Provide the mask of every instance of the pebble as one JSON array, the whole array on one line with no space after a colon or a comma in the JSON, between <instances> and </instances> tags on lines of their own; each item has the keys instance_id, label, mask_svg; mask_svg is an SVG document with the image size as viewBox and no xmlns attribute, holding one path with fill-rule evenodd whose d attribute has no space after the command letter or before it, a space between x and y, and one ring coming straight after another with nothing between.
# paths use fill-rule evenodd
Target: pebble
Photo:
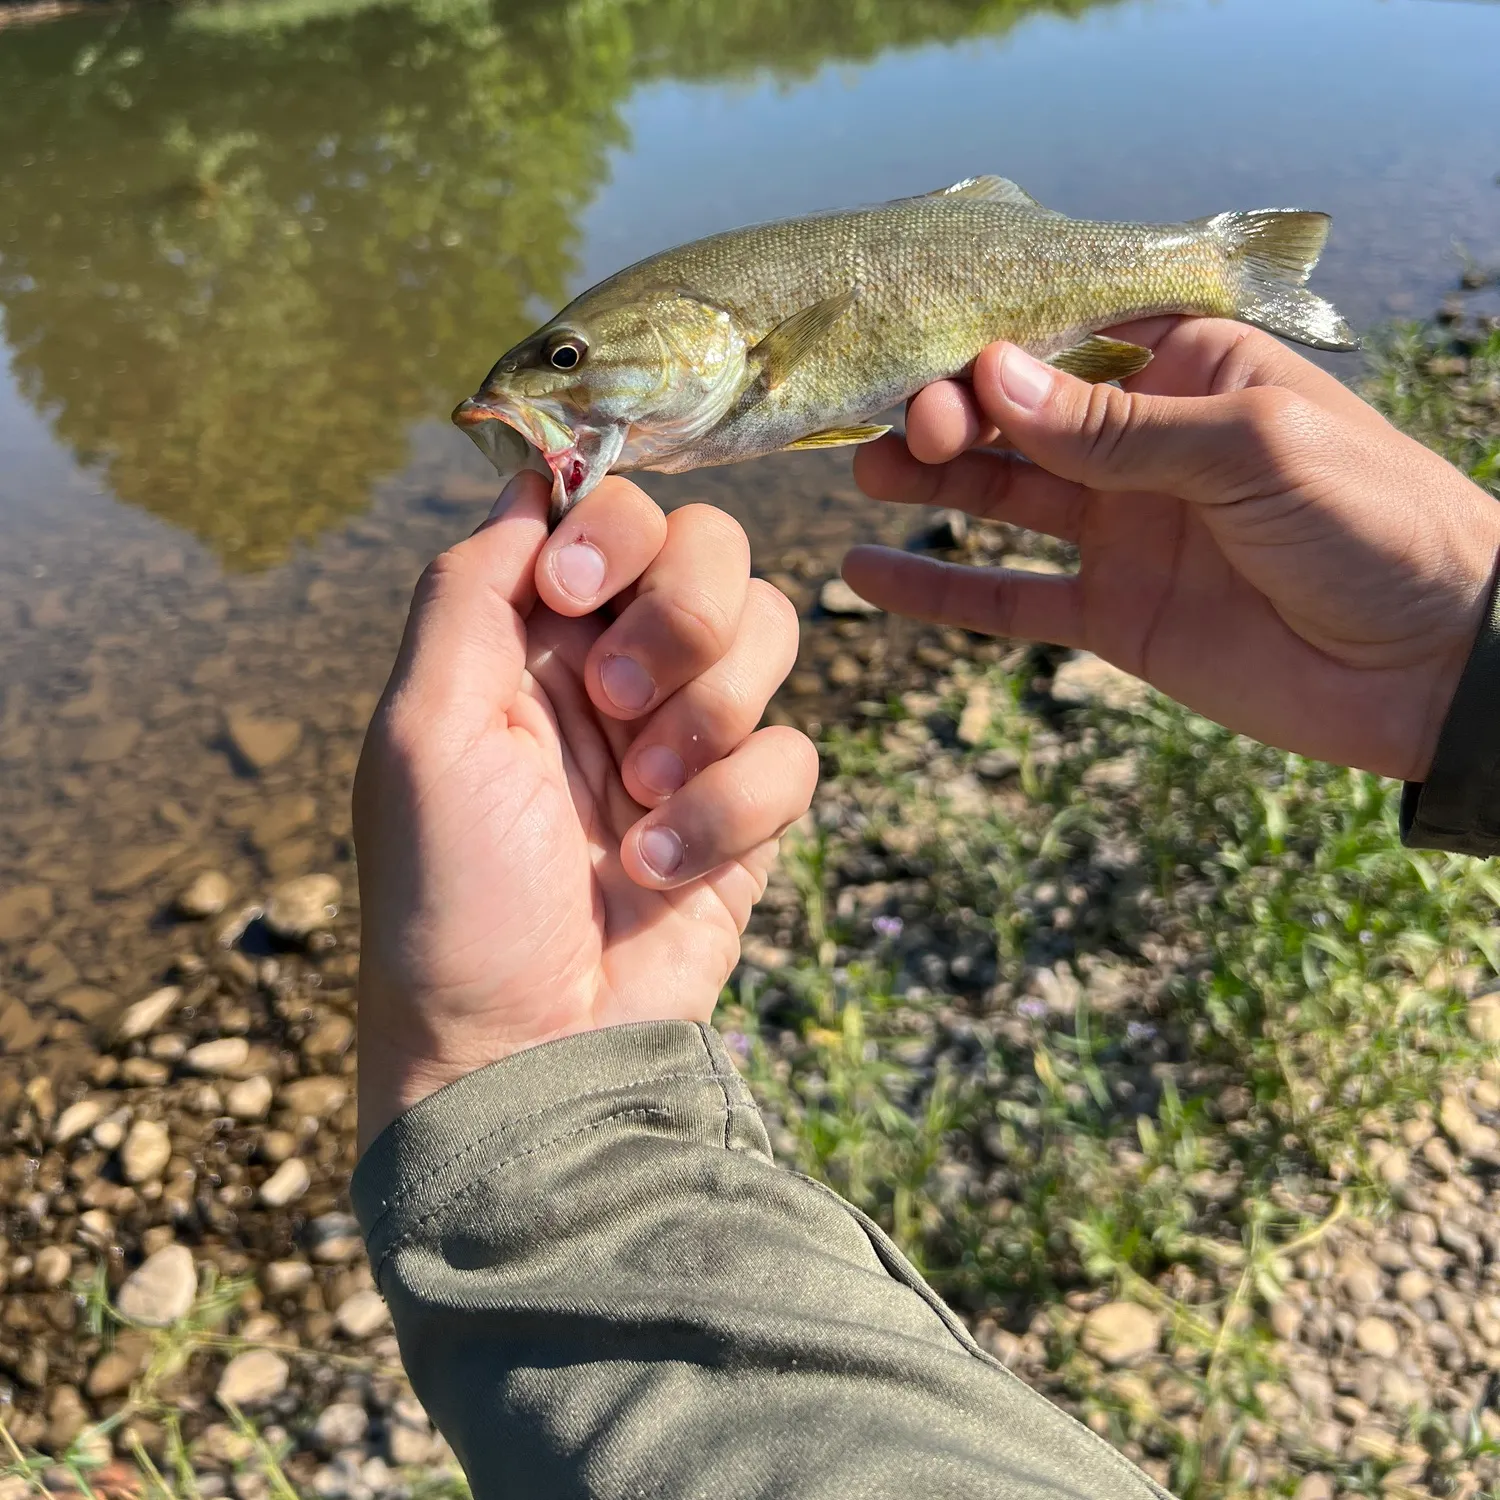
<instances>
[{"instance_id":1,"label":"pebble","mask_svg":"<svg viewBox=\"0 0 1500 1500\"><path fill-rule=\"evenodd\" d=\"M862 598L841 578L835 577L824 583L819 594L819 606L828 614L840 616L868 616L880 614L879 608Z\"/></svg>"},{"instance_id":2,"label":"pebble","mask_svg":"<svg viewBox=\"0 0 1500 1500\"><path fill-rule=\"evenodd\" d=\"M114 1034L117 1042L127 1042L141 1038L153 1032L178 1004L182 997L180 986L164 986L128 1006L117 1022Z\"/></svg>"},{"instance_id":3,"label":"pebble","mask_svg":"<svg viewBox=\"0 0 1500 1500\"><path fill-rule=\"evenodd\" d=\"M33 1271L38 1284L45 1289L54 1289L63 1285L71 1274L72 1260L68 1251L61 1246L51 1245L40 1249L35 1258Z\"/></svg>"},{"instance_id":4,"label":"pebble","mask_svg":"<svg viewBox=\"0 0 1500 1500\"><path fill-rule=\"evenodd\" d=\"M274 1092L270 1079L258 1074L231 1085L224 1097L225 1111L233 1118L244 1121L254 1121L262 1119L268 1114L272 1101Z\"/></svg>"},{"instance_id":5,"label":"pebble","mask_svg":"<svg viewBox=\"0 0 1500 1500\"><path fill-rule=\"evenodd\" d=\"M322 1215L310 1221L304 1232L314 1260L324 1263L339 1263L355 1258L363 1249L357 1221L352 1215L334 1212Z\"/></svg>"},{"instance_id":6,"label":"pebble","mask_svg":"<svg viewBox=\"0 0 1500 1500\"><path fill-rule=\"evenodd\" d=\"M271 717L259 717L241 710L236 710L226 714L225 731L234 753L244 767L255 773L261 773L280 763L295 750L301 739L301 724L295 720Z\"/></svg>"},{"instance_id":7,"label":"pebble","mask_svg":"<svg viewBox=\"0 0 1500 1500\"><path fill-rule=\"evenodd\" d=\"M210 1075L222 1075L242 1068L250 1058L249 1042L243 1037L224 1037L201 1043L188 1049L182 1059L183 1065L194 1072Z\"/></svg>"},{"instance_id":8,"label":"pebble","mask_svg":"<svg viewBox=\"0 0 1500 1500\"><path fill-rule=\"evenodd\" d=\"M281 1357L267 1349L251 1349L237 1355L225 1366L216 1388L216 1398L223 1404L247 1408L263 1405L281 1394L288 1387L289 1367Z\"/></svg>"},{"instance_id":9,"label":"pebble","mask_svg":"<svg viewBox=\"0 0 1500 1500\"><path fill-rule=\"evenodd\" d=\"M321 1120L336 1111L345 1101L349 1089L342 1080L327 1076L316 1076L291 1081L281 1086L277 1103L295 1114Z\"/></svg>"},{"instance_id":10,"label":"pebble","mask_svg":"<svg viewBox=\"0 0 1500 1500\"><path fill-rule=\"evenodd\" d=\"M141 1119L134 1122L120 1147L121 1170L127 1182L138 1185L158 1178L170 1160L172 1147L168 1132L162 1125L154 1121Z\"/></svg>"},{"instance_id":11,"label":"pebble","mask_svg":"<svg viewBox=\"0 0 1500 1500\"><path fill-rule=\"evenodd\" d=\"M261 1274L261 1285L268 1296L279 1297L301 1290L313 1280L313 1269L307 1262L295 1260L280 1260L271 1262L264 1267Z\"/></svg>"},{"instance_id":12,"label":"pebble","mask_svg":"<svg viewBox=\"0 0 1500 1500\"><path fill-rule=\"evenodd\" d=\"M1432 1277L1424 1271L1417 1269L1411 1269L1402 1273L1396 1280L1395 1289L1397 1297L1404 1305L1413 1306L1430 1296L1434 1285Z\"/></svg>"},{"instance_id":13,"label":"pebble","mask_svg":"<svg viewBox=\"0 0 1500 1500\"><path fill-rule=\"evenodd\" d=\"M1500 1043L1500 993L1489 993L1474 997L1468 1003L1466 1011L1466 1023L1470 1032L1476 1039L1490 1043Z\"/></svg>"},{"instance_id":14,"label":"pebble","mask_svg":"<svg viewBox=\"0 0 1500 1500\"><path fill-rule=\"evenodd\" d=\"M85 1385L88 1396L98 1399L118 1394L128 1389L140 1368L139 1360L119 1346L100 1356L91 1369Z\"/></svg>"},{"instance_id":15,"label":"pebble","mask_svg":"<svg viewBox=\"0 0 1500 1500\"><path fill-rule=\"evenodd\" d=\"M102 1096L89 1096L67 1107L58 1117L53 1128L52 1137L54 1144L63 1145L92 1129L105 1114L109 1102Z\"/></svg>"},{"instance_id":16,"label":"pebble","mask_svg":"<svg viewBox=\"0 0 1500 1500\"><path fill-rule=\"evenodd\" d=\"M216 869L200 872L177 896L174 904L179 914L192 919L204 919L218 915L226 908L232 895L232 886L227 876Z\"/></svg>"},{"instance_id":17,"label":"pebble","mask_svg":"<svg viewBox=\"0 0 1500 1500\"><path fill-rule=\"evenodd\" d=\"M1331 1477L1323 1473L1316 1472L1305 1474L1297 1486L1293 1500L1334 1500L1335 1486Z\"/></svg>"},{"instance_id":18,"label":"pebble","mask_svg":"<svg viewBox=\"0 0 1500 1500\"><path fill-rule=\"evenodd\" d=\"M1401 1345L1400 1337L1395 1327L1387 1321L1378 1317L1370 1316L1362 1319L1357 1323L1354 1332L1354 1339L1359 1348L1365 1352L1381 1359L1394 1359L1399 1352Z\"/></svg>"},{"instance_id":19,"label":"pebble","mask_svg":"<svg viewBox=\"0 0 1500 1500\"><path fill-rule=\"evenodd\" d=\"M290 940L300 940L327 926L337 912L342 890L339 879L327 874L308 874L285 882L273 891L267 903L265 914L266 925L278 936Z\"/></svg>"},{"instance_id":20,"label":"pebble","mask_svg":"<svg viewBox=\"0 0 1500 1500\"><path fill-rule=\"evenodd\" d=\"M269 1207L276 1208L284 1207L303 1195L311 1185L311 1175L307 1166L300 1158L294 1157L283 1162L261 1186L259 1192L260 1200Z\"/></svg>"},{"instance_id":21,"label":"pebble","mask_svg":"<svg viewBox=\"0 0 1500 1500\"><path fill-rule=\"evenodd\" d=\"M1163 1325L1160 1316L1132 1302L1112 1302L1095 1309L1085 1317L1081 1332L1081 1342L1086 1351L1111 1366L1130 1364L1157 1350Z\"/></svg>"},{"instance_id":22,"label":"pebble","mask_svg":"<svg viewBox=\"0 0 1500 1500\"><path fill-rule=\"evenodd\" d=\"M91 1139L103 1150L112 1152L118 1149L124 1140L131 1121L131 1111L127 1108L121 1108L101 1121L91 1133Z\"/></svg>"},{"instance_id":23,"label":"pebble","mask_svg":"<svg viewBox=\"0 0 1500 1500\"><path fill-rule=\"evenodd\" d=\"M362 1290L354 1293L341 1302L335 1314L335 1325L347 1336L354 1339L365 1339L386 1327L390 1319L389 1310L383 1298L375 1290Z\"/></svg>"},{"instance_id":24,"label":"pebble","mask_svg":"<svg viewBox=\"0 0 1500 1500\"><path fill-rule=\"evenodd\" d=\"M0 896L0 942L23 942L37 936L52 919L54 912L54 901L51 887L40 884L31 884L14 887Z\"/></svg>"},{"instance_id":25,"label":"pebble","mask_svg":"<svg viewBox=\"0 0 1500 1500\"><path fill-rule=\"evenodd\" d=\"M1055 702L1073 706L1095 703L1110 709L1129 709L1145 702L1148 690L1143 682L1091 653L1080 652L1058 666L1052 680L1051 695Z\"/></svg>"},{"instance_id":26,"label":"pebble","mask_svg":"<svg viewBox=\"0 0 1500 1500\"><path fill-rule=\"evenodd\" d=\"M134 1322L153 1327L166 1326L185 1316L192 1307L197 1291L197 1273L191 1252L185 1246L171 1244L154 1253L123 1282L117 1296L116 1305L123 1316Z\"/></svg>"},{"instance_id":27,"label":"pebble","mask_svg":"<svg viewBox=\"0 0 1500 1500\"><path fill-rule=\"evenodd\" d=\"M363 1407L352 1402L339 1401L326 1406L318 1417L313 1428L314 1438L323 1450L330 1454L339 1450L354 1447L362 1442L368 1429L369 1419Z\"/></svg>"},{"instance_id":28,"label":"pebble","mask_svg":"<svg viewBox=\"0 0 1500 1500\"><path fill-rule=\"evenodd\" d=\"M430 1462L433 1446L433 1434L430 1420L418 1401L410 1397L402 1397L394 1402L388 1415L386 1433L386 1449L389 1462L398 1467L413 1467Z\"/></svg>"}]
</instances>

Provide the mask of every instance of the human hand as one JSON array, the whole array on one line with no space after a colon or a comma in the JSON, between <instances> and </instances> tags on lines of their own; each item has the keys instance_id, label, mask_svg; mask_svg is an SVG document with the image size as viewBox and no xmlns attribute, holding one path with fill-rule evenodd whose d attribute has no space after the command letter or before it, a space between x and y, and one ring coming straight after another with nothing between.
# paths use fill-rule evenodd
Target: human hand
<instances>
[{"instance_id":1,"label":"human hand","mask_svg":"<svg viewBox=\"0 0 1500 1500\"><path fill-rule=\"evenodd\" d=\"M818 765L811 742L791 728L755 728L797 653L798 617L783 594L749 575L749 545L735 521L708 506L686 506L668 517L632 483L608 479L547 535L547 484L530 472L516 476L484 527L435 560L418 585L400 653L366 739L353 791L362 927L359 1026L361 1148L400 1113L445 1084L527 1046L597 1027L655 1019L707 1020L739 954L739 936L766 883L781 832L809 807Z\"/></svg>"},{"instance_id":2,"label":"human hand","mask_svg":"<svg viewBox=\"0 0 1500 1500\"><path fill-rule=\"evenodd\" d=\"M873 499L952 507L1077 543L1082 561L1076 577L963 567L880 548L856 547L845 560L844 577L863 597L890 610L979 631L1089 649L1234 730L1306 756L1421 781L1481 617L1500 541L1500 505L1453 467L1397 430L1340 383L1261 332L1228 321L1163 318L1118 329L1119 336L1155 348L1156 359L1122 391L1060 374L1005 344L981 352L969 383L941 382L917 394L909 409L906 442L892 436L858 452L856 481ZM1025 458L974 449L998 434Z\"/></svg>"}]
</instances>

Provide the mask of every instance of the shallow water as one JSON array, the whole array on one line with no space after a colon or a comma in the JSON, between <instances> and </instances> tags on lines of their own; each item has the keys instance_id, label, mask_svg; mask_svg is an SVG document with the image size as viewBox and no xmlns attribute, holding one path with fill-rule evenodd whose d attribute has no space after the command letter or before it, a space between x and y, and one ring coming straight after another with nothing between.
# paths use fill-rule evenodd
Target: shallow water
<instances>
[{"instance_id":1,"label":"shallow water","mask_svg":"<svg viewBox=\"0 0 1500 1500\"><path fill-rule=\"evenodd\" d=\"M349 868L346 792L365 718L389 662L411 584L426 559L476 522L491 491L482 459L442 419L506 345L582 285L649 250L737 222L925 190L979 171L1001 171L1069 213L1171 219L1231 208L1293 203L1332 211L1336 232L1316 282L1358 326L1431 309L1456 280L1461 242L1478 260L1500 261L1500 135L1485 60L1500 55L1500 5L1433 0L1081 0L1053 5L948 1L640 0L611 4L446 0L387 6L274 0L177 11L116 11L0 31L0 692L0 1047L27 1036L4 1020L8 992L64 1042L94 1020L80 987L134 999L173 951L161 904L192 867L223 867L246 897L284 874ZM811 455L652 483L666 502L707 497L744 519L760 562L808 603L848 539L906 534L912 519L857 500L842 457ZM284 753L257 773L231 751L228 715L284 722Z\"/></svg>"}]
</instances>

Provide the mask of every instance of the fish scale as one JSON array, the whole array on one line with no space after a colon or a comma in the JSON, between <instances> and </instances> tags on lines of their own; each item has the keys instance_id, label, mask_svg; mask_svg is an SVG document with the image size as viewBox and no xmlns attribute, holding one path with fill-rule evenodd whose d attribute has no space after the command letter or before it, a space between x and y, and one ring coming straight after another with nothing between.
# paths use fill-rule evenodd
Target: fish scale
<instances>
[{"instance_id":1,"label":"fish scale","mask_svg":"<svg viewBox=\"0 0 1500 1500\"><path fill-rule=\"evenodd\" d=\"M1319 348L1356 348L1356 339L1332 306L1302 288L1327 239L1327 216L1296 210L1264 210L1167 225L1076 220L1046 209L1006 179L987 176L924 196L728 231L648 257L587 290L499 361L477 393L454 414L500 467L515 458L515 445L496 429L512 428L534 444L554 475L554 519L612 470L682 471L792 448L864 441L885 429L866 424L934 380L963 373L983 346L1003 338L1090 379L1111 379L1141 369L1150 352L1092 335L1133 318L1169 313L1235 317ZM572 349L567 369L552 358L563 343Z\"/></svg>"}]
</instances>

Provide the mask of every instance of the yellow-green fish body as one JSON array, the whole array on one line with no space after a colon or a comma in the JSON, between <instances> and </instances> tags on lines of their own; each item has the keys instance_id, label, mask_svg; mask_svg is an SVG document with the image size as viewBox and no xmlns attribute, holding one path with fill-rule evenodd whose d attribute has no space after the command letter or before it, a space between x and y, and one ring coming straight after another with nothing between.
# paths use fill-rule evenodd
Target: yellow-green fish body
<instances>
[{"instance_id":1,"label":"yellow-green fish body","mask_svg":"<svg viewBox=\"0 0 1500 1500\"><path fill-rule=\"evenodd\" d=\"M636 469L677 472L783 450L864 441L886 430L870 421L935 379L962 373L984 345L1003 338L1088 379L1112 379L1132 373L1150 360L1149 350L1094 336L1095 330L1147 315L1177 313L1238 318L1319 348L1356 348L1353 333L1329 304L1301 289L1328 236L1327 216L1291 210L1232 213L1179 225L1090 222L1050 212L1004 178L969 179L936 194L729 231L652 256L595 285L504 356L454 417L503 469L520 455L501 423L527 436L554 474L554 520L608 472Z\"/></svg>"}]
</instances>

